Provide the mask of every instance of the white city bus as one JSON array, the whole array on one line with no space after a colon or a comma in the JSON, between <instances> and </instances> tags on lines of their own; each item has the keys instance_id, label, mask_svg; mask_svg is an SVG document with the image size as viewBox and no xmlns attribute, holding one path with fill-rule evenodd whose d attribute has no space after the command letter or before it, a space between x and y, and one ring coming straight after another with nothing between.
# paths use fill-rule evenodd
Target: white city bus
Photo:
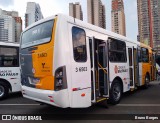
<instances>
[{"instance_id":1,"label":"white city bus","mask_svg":"<svg viewBox=\"0 0 160 123\"><path fill-rule=\"evenodd\" d=\"M135 41L130 40L125 37L84 22L74 18L60 14L55 16L41 20L37 22L25 29L21 36L20 56L22 75L22 92L24 97L40 102L45 103L64 108L69 107L75 108L84 107L88 107L95 103L96 103L109 99L111 103L115 104L119 103L123 93L135 89L139 86L148 86L149 81L154 80L154 68L151 62L153 54L151 48Z\"/></svg>"},{"instance_id":2,"label":"white city bus","mask_svg":"<svg viewBox=\"0 0 160 123\"><path fill-rule=\"evenodd\" d=\"M0 42L0 99L3 99L7 97L10 91L11 92L16 92L21 91L20 80L21 80L20 77L19 59L19 44L14 43Z\"/></svg>"}]
</instances>

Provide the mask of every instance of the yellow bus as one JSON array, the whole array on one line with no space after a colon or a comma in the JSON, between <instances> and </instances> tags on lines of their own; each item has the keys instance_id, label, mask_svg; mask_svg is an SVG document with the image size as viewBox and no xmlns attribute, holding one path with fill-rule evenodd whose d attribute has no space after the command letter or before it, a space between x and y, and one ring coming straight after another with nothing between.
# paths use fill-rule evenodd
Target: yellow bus
<instances>
[{"instance_id":1,"label":"yellow bus","mask_svg":"<svg viewBox=\"0 0 160 123\"><path fill-rule=\"evenodd\" d=\"M129 91L136 89L139 86L143 86L148 87L149 81L154 80L153 67L153 54L151 48L136 41L131 40L125 37L84 22L69 16L60 14L41 20L35 23L24 30L21 36L20 55L20 59L22 75L22 92L24 97L40 102L64 108L68 107L77 108L82 108L91 106L93 104L109 99L112 104L117 104L121 99L123 93Z\"/></svg>"},{"instance_id":2,"label":"yellow bus","mask_svg":"<svg viewBox=\"0 0 160 123\"><path fill-rule=\"evenodd\" d=\"M147 88L149 83L149 81L154 81L156 79L155 74L156 74L155 71L156 71L155 64L155 53L152 49L152 48L147 45L146 45L142 43L139 44L141 45L139 45L137 50L138 54L138 63L139 75L138 73L139 82L141 82L140 86L141 85L144 85L145 88Z\"/></svg>"}]
</instances>

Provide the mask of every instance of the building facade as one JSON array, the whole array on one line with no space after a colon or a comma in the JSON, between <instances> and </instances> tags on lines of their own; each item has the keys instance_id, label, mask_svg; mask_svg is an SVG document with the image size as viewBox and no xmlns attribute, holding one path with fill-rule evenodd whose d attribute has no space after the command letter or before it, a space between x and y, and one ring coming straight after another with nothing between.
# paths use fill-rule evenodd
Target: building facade
<instances>
[{"instance_id":1,"label":"building facade","mask_svg":"<svg viewBox=\"0 0 160 123\"><path fill-rule=\"evenodd\" d=\"M83 20L83 14L81 6L79 2L74 3L76 4L72 3L69 3L69 16L71 16L78 19Z\"/></svg>"},{"instance_id":2,"label":"building facade","mask_svg":"<svg viewBox=\"0 0 160 123\"><path fill-rule=\"evenodd\" d=\"M138 24L139 36L140 42L144 43L154 48L156 48L160 49L160 0L137 0L138 17Z\"/></svg>"},{"instance_id":3,"label":"building facade","mask_svg":"<svg viewBox=\"0 0 160 123\"><path fill-rule=\"evenodd\" d=\"M27 7L25 15L25 27L27 27L33 23L41 19L43 19L43 15L41 11L41 9L39 5L40 4L38 4L34 2L27 2Z\"/></svg>"},{"instance_id":4,"label":"building facade","mask_svg":"<svg viewBox=\"0 0 160 123\"><path fill-rule=\"evenodd\" d=\"M22 30L22 21L21 17L18 16L18 12L14 11L7 11L0 9L0 41L5 42L18 42L20 41L20 37Z\"/></svg>"},{"instance_id":5,"label":"building facade","mask_svg":"<svg viewBox=\"0 0 160 123\"><path fill-rule=\"evenodd\" d=\"M112 25L112 31L116 33L120 34L124 36L126 36L126 25L125 20L124 5L123 0L112 0L112 9L111 13Z\"/></svg>"},{"instance_id":6,"label":"building facade","mask_svg":"<svg viewBox=\"0 0 160 123\"><path fill-rule=\"evenodd\" d=\"M15 38L16 42L20 42L20 38L22 30L22 21L21 17L14 17L15 23Z\"/></svg>"},{"instance_id":7,"label":"building facade","mask_svg":"<svg viewBox=\"0 0 160 123\"><path fill-rule=\"evenodd\" d=\"M102 3L101 0L87 0L87 9L88 19L88 23L91 23L92 24L100 27L106 29L106 18L105 11L105 7Z\"/></svg>"},{"instance_id":8,"label":"building facade","mask_svg":"<svg viewBox=\"0 0 160 123\"><path fill-rule=\"evenodd\" d=\"M150 17L151 19L149 11L150 10L152 9L149 7L152 7L147 5L149 5L148 0L137 0L137 6L138 12L137 10L138 14L138 25L139 37L139 41L146 44L151 46L151 42L149 41L153 40L150 38L154 38L153 37L151 33L153 32L149 29L151 29L150 26Z\"/></svg>"}]
</instances>

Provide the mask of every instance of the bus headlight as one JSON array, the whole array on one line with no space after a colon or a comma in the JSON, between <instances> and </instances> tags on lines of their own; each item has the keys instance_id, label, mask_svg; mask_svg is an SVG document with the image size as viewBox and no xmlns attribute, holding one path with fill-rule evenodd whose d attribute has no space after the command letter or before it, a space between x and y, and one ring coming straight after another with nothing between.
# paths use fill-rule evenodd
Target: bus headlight
<instances>
[{"instance_id":1,"label":"bus headlight","mask_svg":"<svg viewBox=\"0 0 160 123\"><path fill-rule=\"evenodd\" d=\"M67 88L67 84L66 73L66 67L64 66L59 68L58 68L55 73L55 81L54 88L55 86L55 91L60 91L58 90L66 89Z\"/></svg>"}]
</instances>

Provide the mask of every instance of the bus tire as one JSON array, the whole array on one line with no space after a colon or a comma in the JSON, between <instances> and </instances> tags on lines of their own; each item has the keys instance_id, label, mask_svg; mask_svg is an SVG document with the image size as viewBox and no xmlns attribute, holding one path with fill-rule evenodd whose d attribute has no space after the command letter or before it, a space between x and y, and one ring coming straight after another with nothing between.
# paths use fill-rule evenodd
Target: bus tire
<instances>
[{"instance_id":1,"label":"bus tire","mask_svg":"<svg viewBox=\"0 0 160 123\"><path fill-rule=\"evenodd\" d=\"M148 74L146 74L145 79L144 89L147 89L149 86L150 78Z\"/></svg>"},{"instance_id":2,"label":"bus tire","mask_svg":"<svg viewBox=\"0 0 160 123\"><path fill-rule=\"evenodd\" d=\"M9 92L9 90L8 86L3 83L0 83L0 100L1 100L7 97Z\"/></svg>"},{"instance_id":3,"label":"bus tire","mask_svg":"<svg viewBox=\"0 0 160 123\"><path fill-rule=\"evenodd\" d=\"M122 87L121 83L117 80L115 80L112 85L111 88L110 92L109 103L110 103L114 105L119 103L121 99L122 95Z\"/></svg>"}]
</instances>

